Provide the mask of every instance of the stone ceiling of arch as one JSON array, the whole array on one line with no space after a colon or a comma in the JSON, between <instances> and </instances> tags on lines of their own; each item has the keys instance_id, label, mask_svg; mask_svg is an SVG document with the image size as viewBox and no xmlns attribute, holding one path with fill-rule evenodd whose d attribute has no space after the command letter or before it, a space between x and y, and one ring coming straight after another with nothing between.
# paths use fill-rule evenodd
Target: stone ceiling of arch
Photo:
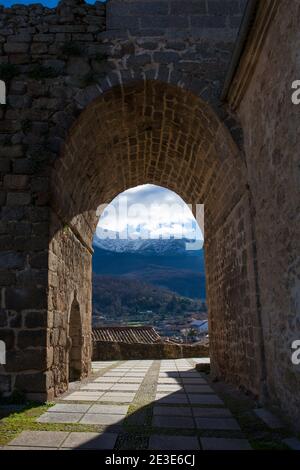
<instances>
[{"instance_id":1,"label":"stone ceiling of arch","mask_svg":"<svg viewBox=\"0 0 300 470\"><path fill-rule=\"evenodd\" d=\"M57 163L53 183L55 208L55 194L59 196L61 215L66 222L75 216L96 209L100 204L108 202L119 193L128 188L139 184L150 183L162 185L174 190L178 193L189 203L204 202L214 186L214 182L221 173L225 175L229 167L226 162L234 160L234 167L238 166L236 157L237 151L229 136L206 105L190 93L175 87L155 82L147 82L124 88L112 89L89 106L81 115L71 130L62 156ZM96 219L90 223L91 230L95 228ZM63 205L61 196L62 192L66 193Z\"/></svg>"}]
</instances>

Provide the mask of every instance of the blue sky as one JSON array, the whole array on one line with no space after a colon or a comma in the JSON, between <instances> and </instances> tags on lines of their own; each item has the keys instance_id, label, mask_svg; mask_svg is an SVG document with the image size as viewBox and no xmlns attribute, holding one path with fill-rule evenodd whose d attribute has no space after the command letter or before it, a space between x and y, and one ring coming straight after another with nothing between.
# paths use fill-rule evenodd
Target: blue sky
<instances>
[{"instance_id":1,"label":"blue sky","mask_svg":"<svg viewBox=\"0 0 300 470\"><path fill-rule=\"evenodd\" d=\"M51 8L55 7L59 2L58 0L0 0L0 5L3 5L9 7L15 4L22 4L27 5L32 4L36 4L38 3L48 7ZM95 3L96 0L85 0L86 3L90 3L91 4ZM107 0L101 0L100 1L104 2Z\"/></svg>"},{"instance_id":2,"label":"blue sky","mask_svg":"<svg viewBox=\"0 0 300 470\"><path fill-rule=\"evenodd\" d=\"M124 192L117 196L106 208L100 218L96 233L99 238L107 238L107 232L119 234L129 233L129 238L141 238L148 239L169 238L173 236L176 238L186 237L184 238L203 240L202 234L190 209L179 195L163 187L148 184L135 187Z\"/></svg>"}]
</instances>

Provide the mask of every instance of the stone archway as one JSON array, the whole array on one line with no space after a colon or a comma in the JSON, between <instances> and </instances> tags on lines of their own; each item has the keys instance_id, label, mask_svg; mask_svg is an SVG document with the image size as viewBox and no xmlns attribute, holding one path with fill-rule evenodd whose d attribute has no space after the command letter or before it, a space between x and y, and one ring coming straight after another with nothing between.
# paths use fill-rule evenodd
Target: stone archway
<instances>
[{"instance_id":1,"label":"stone archway","mask_svg":"<svg viewBox=\"0 0 300 470\"><path fill-rule=\"evenodd\" d=\"M209 105L188 91L157 81L140 81L129 85L111 89L90 104L80 116L70 131L61 156L54 165L52 176L51 223L49 265L55 267L56 279L49 281L49 316L60 315L63 330L66 302L75 288L80 309L84 314L82 320L82 335L85 339L82 355L85 366L82 375L88 374L91 352L90 344L91 326L91 275L92 239L98 220L97 208L100 204L108 203L119 193L138 184L153 183L174 190L189 204L205 203L205 233L208 297L213 373L259 394L262 382L262 344L259 336L261 326L257 307L250 200L243 158L228 131L214 113ZM56 394L68 386L58 377L65 377L65 358L59 363L54 359L48 371L53 375L53 389ZM60 348L61 356L65 354L63 345L57 343L53 334L50 346L54 351Z\"/></svg>"}]
</instances>

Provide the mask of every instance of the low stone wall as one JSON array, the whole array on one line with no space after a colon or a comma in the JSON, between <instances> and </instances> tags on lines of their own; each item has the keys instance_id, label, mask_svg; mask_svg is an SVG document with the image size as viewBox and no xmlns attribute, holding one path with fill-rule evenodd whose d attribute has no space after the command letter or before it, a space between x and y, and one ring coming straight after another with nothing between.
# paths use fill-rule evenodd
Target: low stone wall
<instances>
[{"instance_id":1,"label":"low stone wall","mask_svg":"<svg viewBox=\"0 0 300 470\"><path fill-rule=\"evenodd\" d=\"M208 346L198 344L194 345L165 343L147 344L131 344L115 342L95 342L93 346L93 361L113 360L160 359L172 359L194 357L207 357L209 354L209 350Z\"/></svg>"}]
</instances>

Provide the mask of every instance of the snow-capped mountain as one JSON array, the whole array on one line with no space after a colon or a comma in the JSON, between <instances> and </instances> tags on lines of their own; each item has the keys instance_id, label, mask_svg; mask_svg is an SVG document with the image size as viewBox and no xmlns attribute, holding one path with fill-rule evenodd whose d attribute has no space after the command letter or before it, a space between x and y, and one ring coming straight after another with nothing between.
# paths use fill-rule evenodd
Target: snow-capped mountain
<instances>
[{"instance_id":1,"label":"snow-capped mountain","mask_svg":"<svg viewBox=\"0 0 300 470\"><path fill-rule=\"evenodd\" d=\"M177 239L173 238L167 239L148 239L144 240L120 239L119 238L113 239L101 239L96 236L94 236L93 246L110 252L119 253L134 253L158 255L162 256L172 254L188 254L202 249L202 243L199 241L190 240L185 238Z\"/></svg>"}]
</instances>

